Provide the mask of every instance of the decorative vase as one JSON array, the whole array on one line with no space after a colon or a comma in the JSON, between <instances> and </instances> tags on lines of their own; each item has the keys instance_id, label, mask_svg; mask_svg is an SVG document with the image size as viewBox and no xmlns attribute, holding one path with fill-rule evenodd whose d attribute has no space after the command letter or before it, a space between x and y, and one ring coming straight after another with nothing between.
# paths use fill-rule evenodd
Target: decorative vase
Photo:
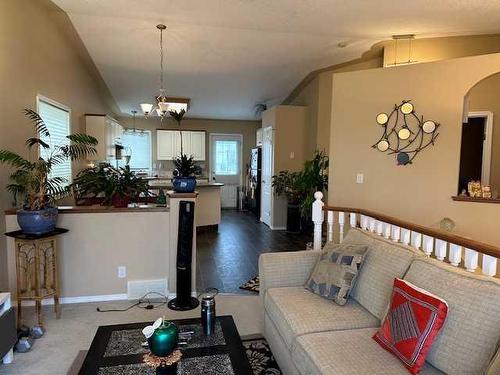
<instances>
[{"instance_id":1,"label":"decorative vase","mask_svg":"<svg viewBox=\"0 0 500 375\"><path fill-rule=\"evenodd\" d=\"M129 197L127 196L122 196L118 193L113 196L112 203L113 207L118 208L127 208L129 203Z\"/></svg>"},{"instance_id":2,"label":"decorative vase","mask_svg":"<svg viewBox=\"0 0 500 375\"><path fill-rule=\"evenodd\" d=\"M38 235L44 234L50 232L55 228L58 216L58 211L57 207L49 207L42 210L33 210L35 211L21 209L17 211L17 221L23 232L27 234Z\"/></svg>"},{"instance_id":3,"label":"decorative vase","mask_svg":"<svg viewBox=\"0 0 500 375\"><path fill-rule=\"evenodd\" d=\"M178 327L174 323L163 320L162 324L157 328L155 330L153 334L148 339L148 343L150 351L155 355L159 357L165 357L172 353L177 347L178 341Z\"/></svg>"},{"instance_id":4,"label":"decorative vase","mask_svg":"<svg viewBox=\"0 0 500 375\"><path fill-rule=\"evenodd\" d=\"M172 179L172 181L175 192L184 193L191 193L195 191L196 185L196 177L194 176L183 177L177 176Z\"/></svg>"}]
</instances>

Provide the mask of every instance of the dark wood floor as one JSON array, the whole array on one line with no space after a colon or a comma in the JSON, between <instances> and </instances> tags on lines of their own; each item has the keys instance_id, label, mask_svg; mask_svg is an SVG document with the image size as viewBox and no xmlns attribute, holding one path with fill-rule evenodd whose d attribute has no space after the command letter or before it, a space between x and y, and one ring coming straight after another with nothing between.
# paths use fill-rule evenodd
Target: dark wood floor
<instances>
[{"instance_id":1,"label":"dark wood floor","mask_svg":"<svg viewBox=\"0 0 500 375\"><path fill-rule=\"evenodd\" d=\"M215 287L225 293L251 293L239 290L240 285L258 274L258 258L261 253L275 251L305 250L307 242L313 241L311 236L289 234L284 231L273 231L259 221L252 213L233 210L223 210L221 222L218 233L212 232L202 232L197 234L197 289L201 291L208 287Z\"/></svg>"}]
</instances>

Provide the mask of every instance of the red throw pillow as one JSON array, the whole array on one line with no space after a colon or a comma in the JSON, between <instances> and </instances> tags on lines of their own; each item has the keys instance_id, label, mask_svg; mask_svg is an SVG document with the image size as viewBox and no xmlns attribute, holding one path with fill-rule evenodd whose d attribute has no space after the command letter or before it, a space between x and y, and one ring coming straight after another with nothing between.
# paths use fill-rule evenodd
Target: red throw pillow
<instances>
[{"instance_id":1,"label":"red throw pillow","mask_svg":"<svg viewBox=\"0 0 500 375\"><path fill-rule=\"evenodd\" d=\"M443 325L447 315L448 307L446 301L401 279L395 278L389 311L380 329L373 337L382 347L398 357L412 374L418 374L424 364L427 355L437 334Z\"/></svg>"}]
</instances>

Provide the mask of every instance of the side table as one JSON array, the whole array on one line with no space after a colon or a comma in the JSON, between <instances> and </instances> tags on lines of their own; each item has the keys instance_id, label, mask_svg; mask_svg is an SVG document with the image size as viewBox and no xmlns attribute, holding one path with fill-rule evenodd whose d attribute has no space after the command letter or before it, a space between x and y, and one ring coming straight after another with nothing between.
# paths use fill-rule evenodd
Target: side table
<instances>
[{"instance_id":1,"label":"side table","mask_svg":"<svg viewBox=\"0 0 500 375\"><path fill-rule=\"evenodd\" d=\"M16 293L17 303L18 327L21 327L22 317L22 300L28 300L35 301L35 308L37 316L38 325L43 326L42 308L41 303L43 299L53 297L56 317L60 318L58 272L57 249L57 236L69 231L66 229L60 228L56 228L52 231L41 235L32 235L23 233L21 230L5 233L6 236L15 238L17 292Z\"/></svg>"}]
</instances>

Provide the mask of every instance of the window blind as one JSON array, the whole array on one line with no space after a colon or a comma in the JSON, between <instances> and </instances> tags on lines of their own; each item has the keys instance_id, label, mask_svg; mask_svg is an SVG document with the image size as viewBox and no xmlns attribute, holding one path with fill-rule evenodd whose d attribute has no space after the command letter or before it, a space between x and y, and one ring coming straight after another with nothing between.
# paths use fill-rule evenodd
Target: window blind
<instances>
[{"instance_id":1,"label":"window blind","mask_svg":"<svg viewBox=\"0 0 500 375\"><path fill-rule=\"evenodd\" d=\"M66 138L70 133L70 115L68 111L57 106L42 99L39 99L38 104L38 112L44 122L50 134L50 138L48 137L40 136L41 139L50 145L50 149L40 148L40 155L43 159L47 159L55 147L62 146L69 144L69 140ZM57 177L61 177L67 180L66 185L70 183L72 179L71 164L71 160L67 160L57 165L53 166L50 176L52 178Z\"/></svg>"},{"instance_id":2,"label":"window blind","mask_svg":"<svg viewBox=\"0 0 500 375\"><path fill-rule=\"evenodd\" d=\"M147 171L151 170L152 161L151 138L151 131L137 132L126 131L122 137L122 144L125 149L123 154L127 154L129 148L131 152L131 156L129 165L131 169L136 171L141 170ZM121 164L124 165L124 161L122 158Z\"/></svg>"}]
</instances>

